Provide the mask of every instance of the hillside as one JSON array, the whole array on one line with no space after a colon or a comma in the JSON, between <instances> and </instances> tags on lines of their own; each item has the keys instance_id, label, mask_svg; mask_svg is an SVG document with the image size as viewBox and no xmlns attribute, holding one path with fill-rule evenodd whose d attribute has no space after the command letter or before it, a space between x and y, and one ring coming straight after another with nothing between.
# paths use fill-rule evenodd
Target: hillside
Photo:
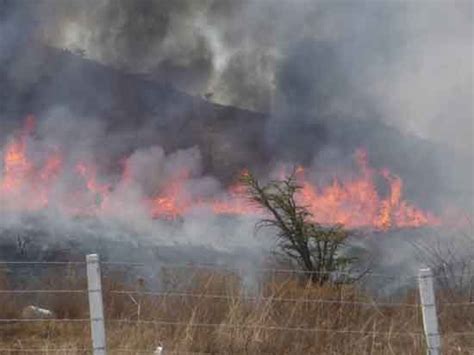
<instances>
[{"instance_id":1,"label":"hillside","mask_svg":"<svg viewBox=\"0 0 474 355\"><path fill-rule=\"evenodd\" d=\"M41 121L57 109L83 122L98 121L104 126L107 133L95 147L97 159L112 166L124 155L139 147L144 147L158 144L168 151L198 146L203 157L204 170L225 182L231 182L242 168L250 168L258 172L266 172L274 162L285 161L295 164L309 164L320 151L335 149L348 156L361 147L368 150L371 163L376 167L389 167L406 181L405 189L410 196L422 205L436 205L446 192L452 196L453 191L443 191L446 186L446 170L454 170L458 163L444 158L451 155L441 148L413 136L408 136L372 117L357 119L350 117L315 117L299 121L297 117L279 117L215 104L199 97L194 97L174 89L171 83L160 82L145 75L127 73L84 58L72 52L36 45L17 48L0 71L3 89L0 95L0 114L2 125L0 132L0 144L8 133L19 126L27 114L32 113ZM467 186L468 176L463 175L455 186Z\"/></svg>"}]
</instances>

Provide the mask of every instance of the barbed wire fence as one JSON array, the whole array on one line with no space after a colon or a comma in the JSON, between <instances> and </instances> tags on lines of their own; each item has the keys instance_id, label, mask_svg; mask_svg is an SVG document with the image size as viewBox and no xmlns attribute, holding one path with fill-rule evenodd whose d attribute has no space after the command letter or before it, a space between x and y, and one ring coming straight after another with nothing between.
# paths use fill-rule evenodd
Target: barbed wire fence
<instances>
[{"instance_id":1,"label":"barbed wire fence","mask_svg":"<svg viewBox=\"0 0 474 355\"><path fill-rule=\"evenodd\" d=\"M439 322L439 300L436 299L435 286L436 277L429 268L420 269L419 275L400 276L400 278L417 282L419 292L419 303L382 302L338 299L285 297L260 295L256 296L236 295L182 291L153 291L141 289L132 290L114 289L103 291L101 268L119 266L129 268L142 267L146 264L122 262L100 262L98 254L88 254L85 262L9 261L0 261L0 265L23 265L35 267L46 266L74 266L86 270L87 287L76 289L0 289L0 295L44 295L53 294L68 297L72 295L81 295L89 304L89 318L59 317L46 314L46 310L34 306L33 310L40 314L24 314L16 318L10 317L0 318L0 326L4 324L28 324L37 323L60 324L89 324L91 338L89 347L59 348L43 348L21 347L0 348L0 353L71 353L91 353L95 355L103 355L115 353L154 354L207 354L204 352L178 352L159 343L154 349L107 348L106 326L117 324L160 326L179 326L196 328L265 330L271 332L323 333L391 337L417 337L425 340L427 355L440 355L442 346ZM391 330L384 332L365 329L343 329L320 327L248 324L228 324L220 322L209 322L155 319L106 318L104 310L105 292L109 295L127 296L139 307L136 297L158 297L162 299L175 298L184 299L239 300L257 303L330 304L359 307L396 308L405 307L421 314L423 321L423 329L419 331L395 331ZM205 270L234 271L238 269L215 265L197 264L166 264L167 267L187 270L199 268ZM261 268L257 271L286 274L306 274L309 272L290 269ZM474 306L474 300L465 302L443 302L443 307L463 307ZM474 337L474 331L457 331L442 335L452 337ZM367 277L394 279L394 275L369 273ZM349 272L340 274L350 276Z\"/></svg>"}]
</instances>

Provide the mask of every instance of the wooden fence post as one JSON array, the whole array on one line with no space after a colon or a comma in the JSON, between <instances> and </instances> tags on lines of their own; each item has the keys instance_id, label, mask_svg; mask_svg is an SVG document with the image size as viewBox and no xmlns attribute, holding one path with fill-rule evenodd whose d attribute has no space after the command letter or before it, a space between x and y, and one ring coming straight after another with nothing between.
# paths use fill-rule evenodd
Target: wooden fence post
<instances>
[{"instance_id":1,"label":"wooden fence post","mask_svg":"<svg viewBox=\"0 0 474 355\"><path fill-rule=\"evenodd\" d=\"M427 355L439 355L441 351L441 344L440 335L438 329L438 322L434 289L433 284L433 275L430 268L422 268L419 272L419 291L421 303L423 320L424 329L427 346Z\"/></svg>"},{"instance_id":2,"label":"wooden fence post","mask_svg":"<svg viewBox=\"0 0 474 355\"><path fill-rule=\"evenodd\" d=\"M88 293L91 327L91 333L93 349L93 355L107 355L106 345L106 341L104 320L103 299L102 295L101 278L99 256L96 254L90 254L86 256L87 270Z\"/></svg>"}]
</instances>

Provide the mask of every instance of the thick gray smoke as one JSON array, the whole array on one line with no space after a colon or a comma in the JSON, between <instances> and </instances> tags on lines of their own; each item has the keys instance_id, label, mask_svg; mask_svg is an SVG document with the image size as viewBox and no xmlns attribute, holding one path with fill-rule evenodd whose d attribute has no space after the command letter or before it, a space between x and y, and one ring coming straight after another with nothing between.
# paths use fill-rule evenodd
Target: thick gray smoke
<instances>
[{"instance_id":1,"label":"thick gray smoke","mask_svg":"<svg viewBox=\"0 0 474 355\"><path fill-rule=\"evenodd\" d=\"M110 0L69 2L51 0L38 2L5 1L10 6L4 43L19 43L36 39L57 48L66 48L86 57L131 73L143 73L147 78L171 85L188 93L201 95L214 102L273 113L264 137L271 151L287 160L309 162L320 148L342 149L345 155L357 144L369 147L376 163L394 165L402 175L407 171L418 180L427 180L423 172L414 174L407 167L399 167L400 155L413 154L414 165L424 164L435 182L425 188L432 190L448 189L447 194L464 194L472 190L473 158L473 78L472 74L473 10L471 1L320 1L312 0L286 1L148 1ZM404 134L445 146L446 155L434 153L428 158L419 146L394 150L374 143L369 133L358 140L336 133L357 121L378 122L397 128ZM45 54L25 52L10 74L20 89L35 81L42 70L61 81L62 73L42 59ZM121 88L119 94L105 100L102 105L125 100L132 101L126 88ZM316 126L317 134L308 136L293 126L302 124ZM138 106L126 120L136 121L145 117ZM381 141L391 141L378 125L372 129ZM192 109L178 103L172 110L187 112ZM74 70L74 65L67 65L62 71ZM426 204L438 204L430 196ZM81 85L82 78L70 77ZM346 146L343 140L355 140ZM106 92L118 89L103 87Z\"/></svg>"},{"instance_id":2,"label":"thick gray smoke","mask_svg":"<svg viewBox=\"0 0 474 355\"><path fill-rule=\"evenodd\" d=\"M252 216L237 216L232 218L216 214L209 204L198 206L177 216L171 215L165 200L161 218L153 219L150 208L152 196L171 188L178 182L178 188L162 195L172 200L169 205L178 207L189 201L218 199L224 201L229 198L223 187L216 179L203 174L201 154L196 147L167 153L159 146L151 146L135 150L126 156L121 171L115 173L98 165L94 145L99 141L105 141L106 129L95 120L83 122L76 120L66 109L49 112L45 119L39 121L35 132L24 137L25 149L30 164L35 167L43 167L40 172L23 173L21 168L15 167L13 173L21 181L16 193L5 192L1 177L0 182L0 257L12 258L14 254L8 255L8 241L15 243L15 238L20 238L30 254L42 256L52 249L77 248L76 253L98 250L109 257L127 260L133 257L126 251L135 246L138 251L135 257L156 256L152 254L157 249L161 258L173 263L175 254L182 260L212 261L225 255L228 263L235 257L237 264L243 260L263 261L264 251L270 248L271 242L264 233L255 239L254 227L257 219ZM50 176L44 168L57 149L61 151L59 169ZM41 195L48 199L47 206L38 208L37 202L41 204ZM3 160L0 164L0 171L5 172ZM0 147L0 157L5 151L6 147ZM12 133L7 142L19 135ZM184 171L186 178L181 180Z\"/></svg>"},{"instance_id":3,"label":"thick gray smoke","mask_svg":"<svg viewBox=\"0 0 474 355\"><path fill-rule=\"evenodd\" d=\"M377 167L387 166L404 178L406 193L423 207L444 208L447 200L465 209L472 208L473 144L472 75L473 1L326 1L306 0L288 1L230 0L118 0L44 1L0 0L0 80L4 83L0 96L0 148L27 113L34 113L39 117L38 142L64 147L71 160L92 159L105 170L98 173L112 180L121 157L128 156L139 186L115 190L111 202L133 206L184 165L194 173L187 194L218 195L239 169L248 166L262 175L281 161L314 166L313 172L348 160L356 147L368 148L371 163ZM139 208L122 209L122 218L134 233L150 236L161 235L160 240L207 245L219 244L218 235L227 235L231 246L242 234L251 235L251 221L220 222L211 214L189 216L178 230L151 222ZM212 104L212 102L266 113L262 114ZM117 234L115 221L105 229Z\"/></svg>"},{"instance_id":4,"label":"thick gray smoke","mask_svg":"<svg viewBox=\"0 0 474 355\"><path fill-rule=\"evenodd\" d=\"M315 112L320 116L341 114L359 117L376 116L403 130L425 138L443 142L465 152L472 153L473 112L472 107L472 50L473 10L471 1L350 1L324 1L308 0L271 2L263 1L169 1L89 0L70 2L52 0L35 2L3 0L2 47L31 40L28 34L56 47L71 49L86 56L128 71L144 73L191 93L207 94L216 102L265 111L281 112L283 106L300 116L304 113Z\"/></svg>"},{"instance_id":5,"label":"thick gray smoke","mask_svg":"<svg viewBox=\"0 0 474 355\"><path fill-rule=\"evenodd\" d=\"M83 51L85 56L135 72L143 72L169 82L188 92L204 94L210 93L216 102L265 111L273 110L279 112L283 106L298 114L315 112L319 115L377 116L397 127L423 137L447 143L466 152L472 152L473 113L472 108L472 72L473 10L471 1L322 1L311 0L285 1L127 1L86 1L77 2L47 1L37 5L38 20L42 38L51 45Z\"/></svg>"}]
</instances>

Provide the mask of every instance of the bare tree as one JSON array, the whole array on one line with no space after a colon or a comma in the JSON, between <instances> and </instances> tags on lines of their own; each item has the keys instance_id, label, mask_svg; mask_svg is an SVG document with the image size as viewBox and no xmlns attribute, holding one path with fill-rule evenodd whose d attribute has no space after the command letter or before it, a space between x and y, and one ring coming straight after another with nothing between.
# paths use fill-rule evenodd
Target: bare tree
<instances>
[{"instance_id":1,"label":"bare tree","mask_svg":"<svg viewBox=\"0 0 474 355\"><path fill-rule=\"evenodd\" d=\"M308 275L311 281L323 284L330 279L331 273L344 270L356 259L342 255L342 248L350 233L340 225L324 226L314 221L313 217L306 207L298 204L296 200L297 193L301 188L296 181L294 173L281 181L272 181L265 185L261 185L257 179L249 172L242 176L241 180L246 187L250 199L266 211L268 216L259 221L256 227L276 227L278 242L278 253L298 264L303 270L308 271Z\"/></svg>"},{"instance_id":2,"label":"bare tree","mask_svg":"<svg viewBox=\"0 0 474 355\"><path fill-rule=\"evenodd\" d=\"M442 289L445 295L449 295L452 298L456 298L462 295L467 295L470 302L474 299L474 236L471 231L464 232L459 230L455 235L435 235L435 237L412 243L418 251L418 257L423 264L431 268L435 276L437 286Z\"/></svg>"}]
</instances>

